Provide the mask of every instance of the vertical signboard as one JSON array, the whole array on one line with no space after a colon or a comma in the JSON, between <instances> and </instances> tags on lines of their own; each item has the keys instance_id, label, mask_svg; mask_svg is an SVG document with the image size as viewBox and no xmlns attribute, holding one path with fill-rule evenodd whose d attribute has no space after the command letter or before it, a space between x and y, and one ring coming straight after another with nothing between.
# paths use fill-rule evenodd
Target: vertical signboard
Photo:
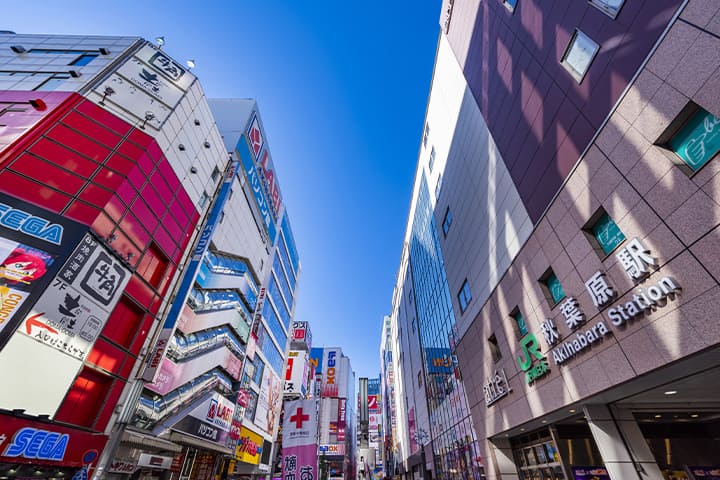
<instances>
[{"instance_id":1,"label":"vertical signboard","mask_svg":"<svg viewBox=\"0 0 720 480\"><path fill-rule=\"evenodd\" d=\"M288 352L283 391L285 395L305 395L306 391L306 387L305 383L307 378L307 352L292 350Z\"/></svg>"},{"instance_id":2,"label":"vertical signboard","mask_svg":"<svg viewBox=\"0 0 720 480\"><path fill-rule=\"evenodd\" d=\"M150 355L142 377L146 382L153 382L165 355L168 344L173 334L178 319L189 295L215 229L221 217L222 211L229 196L236 172L239 166L239 162L232 162L226 172L218 194L210 209L205 225L199 235L195 247L187 264L183 277L177 290L175 298L166 317L161 330Z\"/></svg>"},{"instance_id":3,"label":"vertical signboard","mask_svg":"<svg viewBox=\"0 0 720 480\"><path fill-rule=\"evenodd\" d=\"M340 379L341 363L342 354L340 348L325 348L323 358L323 369L322 392L322 397L338 397Z\"/></svg>"},{"instance_id":4,"label":"vertical signboard","mask_svg":"<svg viewBox=\"0 0 720 480\"><path fill-rule=\"evenodd\" d=\"M286 402L283 426L282 473L284 478L309 479L318 479L317 432L317 409L315 400L297 400Z\"/></svg>"}]
</instances>

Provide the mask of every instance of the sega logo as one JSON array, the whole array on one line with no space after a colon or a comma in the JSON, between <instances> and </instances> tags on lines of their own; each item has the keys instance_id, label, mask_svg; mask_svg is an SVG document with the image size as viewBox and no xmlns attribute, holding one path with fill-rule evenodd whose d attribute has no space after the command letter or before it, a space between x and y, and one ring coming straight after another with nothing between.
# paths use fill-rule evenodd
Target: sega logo
<instances>
[{"instance_id":1,"label":"sega logo","mask_svg":"<svg viewBox=\"0 0 720 480\"><path fill-rule=\"evenodd\" d=\"M327 379L326 384L330 385L334 385L335 381L336 369L335 370L336 362L335 358L336 356L336 352L331 350L328 354L328 360L327 365L328 367L326 375L327 375Z\"/></svg>"},{"instance_id":2,"label":"sega logo","mask_svg":"<svg viewBox=\"0 0 720 480\"><path fill-rule=\"evenodd\" d=\"M58 224L54 224L45 219L32 215L25 211L13 208L8 205L0 203L0 225L16 231L20 231L30 236L44 240L57 245L61 245L63 232L63 227Z\"/></svg>"},{"instance_id":3,"label":"sega logo","mask_svg":"<svg viewBox=\"0 0 720 480\"><path fill-rule=\"evenodd\" d=\"M69 434L60 434L55 432L38 429L30 427L26 427L16 432L11 442L5 450L2 456L11 457L22 457L30 459L34 459L60 461L64 458L69 440Z\"/></svg>"}]
</instances>

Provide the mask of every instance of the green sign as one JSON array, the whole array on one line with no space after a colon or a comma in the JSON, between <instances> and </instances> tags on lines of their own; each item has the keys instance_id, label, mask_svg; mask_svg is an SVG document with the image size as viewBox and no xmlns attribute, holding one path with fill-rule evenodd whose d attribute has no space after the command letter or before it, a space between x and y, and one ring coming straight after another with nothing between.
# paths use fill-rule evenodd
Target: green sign
<instances>
[{"instance_id":1,"label":"green sign","mask_svg":"<svg viewBox=\"0 0 720 480\"><path fill-rule=\"evenodd\" d=\"M716 117L710 113L703 109L699 109L673 138L668 144L682 160L694 171L698 170L720 151L720 117Z\"/></svg>"},{"instance_id":2,"label":"green sign","mask_svg":"<svg viewBox=\"0 0 720 480\"><path fill-rule=\"evenodd\" d=\"M534 334L530 333L523 337L520 341L521 347L523 351L524 357L517 357L520 368L525 372L527 384L532 384L535 380L544 376L549 373L549 365L545 357L540 351L537 339ZM537 363L533 365L535 359Z\"/></svg>"},{"instance_id":3,"label":"green sign","mask_svg":"<svg viewBox=\"0 0 720 480\"><path fill-rule=\"evenodd\" d=\"M606 212L592 228L593 235L594 235L604 252L608 254L614 250L625 238L625 236L614 221L613 221Z\"/></svg>"}]
</instances>

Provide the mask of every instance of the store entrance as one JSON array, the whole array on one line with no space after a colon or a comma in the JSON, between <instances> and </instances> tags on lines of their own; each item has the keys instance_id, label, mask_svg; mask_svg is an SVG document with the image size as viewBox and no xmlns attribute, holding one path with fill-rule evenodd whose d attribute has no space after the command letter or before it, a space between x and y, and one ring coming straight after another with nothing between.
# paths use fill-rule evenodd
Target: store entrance
<instances>
[{"instance_id":1,"label":"store entrance","mask_svg":"<svg viewBox=\"0 0 720 480\"><path fill-rule=\"evenodd\" d=\"M513 439L512 443L513 451L521 480L566 480L561 464L559 451L547 428L529 435Z\"/></svg>"}]
</instances>

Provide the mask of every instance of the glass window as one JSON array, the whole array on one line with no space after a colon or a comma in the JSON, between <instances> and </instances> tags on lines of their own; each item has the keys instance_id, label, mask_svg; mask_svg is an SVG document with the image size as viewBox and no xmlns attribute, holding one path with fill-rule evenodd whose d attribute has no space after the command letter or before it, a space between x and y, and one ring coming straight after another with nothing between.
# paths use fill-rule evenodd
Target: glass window
<instances>
[{"instance_id":1,"label":"glass window","mask_svg":"<svg viewBox=\"0 0 720 480\"><path fill-rule=\"evenodd\" d=\"M38 85L34 90L37 91L54 91L60 87L63 83L70 79L70 74L56 74L54 75Z\"/></svg>"},{"instance_id":2,"label":"glass window","mask_svg":"<svg viewBox=\"0 0 720 480\"><path fill-rule=\"evenodd\" d=\"M287 339L287 336L281 325L272 303L266 300L263 306L263 310L262 314L265 319L268 326L278 344L284 347Z\"/></svg>"},{"instance_id":3,"label":"glass window","mask_svg":"<svg viewBox=\"0 0 720 480\"><path fill-rule=\"evenodd\" d=\"M201 209L205 207L209 200L209 196L208 196L207 192L203 191L202 195L199 201L199 205Z\"/></svg>"},{"instance_id":4,"label":"glass window","mask_svg":"<svg viewBox=\"0 0 720 480\"><path fill-rule=\"evenodd\" d=\"M488 341L493 360L496 364L502 357L502 356L497 339L494 333L488 338Z\"/></svg>"},{"instance_id":5,"label":"glass window","mask_svg":"<svg viewBox=\"0 0 720 480\"><path fill-rule=\"evenodd\" d=\"M506 8L512 12L514 12L515 9L517 5L518 0L504 0L504 2L503 2Z\"/></svg>"},{"instance_id":6,"label":"glass window","mask_svg":"<svg viewBox=\"0 0 720 480\"><path fill-rule=\"evenodd\" d=\"M218 167L216 166L215 166L212 172L211 177L212 181L215 182L216 182L221 173Z\"/></svg>"},{"instance_id":7,"label":"glass window","mask_svg":"<svg viewBox=\"0 0 720 480\"><path fill-rule=\"evenodd\" d=\"M462 314L466 310L472 298L470 288L467 279L466 279L463 284L458 294L458 298Z\"/></svg>"},{"instance_id":8,"label":"glass window","mask_svg":"<svg viewBox=\"0 0 720 480\"><path fill-rule=\"evenodd\" d=\"M438 199L441 191L442 185L442 175L441 173L438 177L437 184L436 182L435 192L436 200Z\"/></svg>"},{"instance_id":9,"label":"glass window","mask_svg":"<svg viewBox=\"0 0 720 480\"><path fill-rule=\"evenodd\" d=\"M256 354L254 362L253 360L254 371L252 380L258 385L261 385L261 383L264 371L265 364L260 357Z\"/></svg>"},{"instance_id":10,"label":"glass window","mask_svg":"<svg viewBox=\"0 0 720 480\"><path fill-rule=\"evenodd\" d=\"M442 226L443 232L446 237L447 235L450 227L452 223L452 214L449 208L449 206L446 211Z\"/></svg>"},{"instance_id":11,"label":"glass window","mask_svg":"<svg viewBox=\"0 0 720 480\"><path fill-rule=\"evenodd\" d=\"M249 421L253 421L255 416L256 407L257 407L258 394L249 388L248 393L248 403L245 412L245 418L249 420Z\"/></svg>"},{"instance_id":12,"label":"glass window","mask_svg":"<svg viewBox=\"0 0 720 480\"><path fill-rule=\"evenodd\" d=\"M93 60L99 56L99 53L84 53L84 54L77 58L77 59L70 63L70 65L77 66L85 66L87 65Z\"/></svg>"},{"instance_id":13,"label":"glass window","mask_svg":"<svg viewBox=\"0 0 720 480\"><path fill-rule=\"evenodd\" d=\"M599 49L599 45L579 30L576 29L562 58L561 63L570 73L580 83L584 77L591 63Z\"/></svg>"},{"instance_id":14,"label":"glass window","mask_svg":"<svg viewBox=\"0 0 720 480\"><path fill-rule=\"evenodd\" d=\"M426 147L429 134L429 125L427 122L425 125L423 136L423 146Z\"/></svg>"},{"instance_id":15,"label":"glass window","mask_svg":"<svg viewBox=\"0 0 720 480\"><path fill-rule=\"evenodd\" d=\"M590 0L590 3L614 19L617 15L625 0Z\"/></svg>"},{"instance_id":16,"label":"glass window","mask_svg":"<svg viewBox=\"0 0 720 480\"><path fill-rule=\"evenodd\" d=\"M673 137L669 142L669 146L693 171L697 171L720 151L720 117L716 117L700 107L690 118L687 122Z\"/></svg>"},{"instance_id":17,"label":"glass window","mask_svg":"<svg viewBox=\"0 0 720 480\"><path fill-rule=\"evenodd\" d=\"M605 254L609 254L621 243L625 240L625 236L614 221L610 217L607 213L603 213L595 224L591 228L592 233Z\"/></svg>"},{"instance_id":18,"label":"glass window","mask_svg":"<svg viewBox=\"0 0 720 480\"><path fill-rule=\"evenodd\" d=\"M512 316L518 328L521 337L525 336L528 332L526 323L523 316L521 312L517 309L515 313Z\"/></svg>"},{"instance_id":19,"label":"glass window","mask_svg":"<svg viewBox=\"0 0 720 480\"><path fill-rule=\"evenodd\" d=\"M434 145L431 149L431 151L429 161L429 170L432 171L433 169L435 158L436 153L435 150Z\"/></svg>"},{"instance_id":20,"label":"glass window","mask_svg":"<svg viewBox=\"0 0 720 480\"><path fill-rule=\"evenodd\" d=\"M551 269L549 273L545 278L543 282L546 286L552 300L553 304L556 304L566 296L562 286L559 280Z\"/></svg>"}]
</instances>

